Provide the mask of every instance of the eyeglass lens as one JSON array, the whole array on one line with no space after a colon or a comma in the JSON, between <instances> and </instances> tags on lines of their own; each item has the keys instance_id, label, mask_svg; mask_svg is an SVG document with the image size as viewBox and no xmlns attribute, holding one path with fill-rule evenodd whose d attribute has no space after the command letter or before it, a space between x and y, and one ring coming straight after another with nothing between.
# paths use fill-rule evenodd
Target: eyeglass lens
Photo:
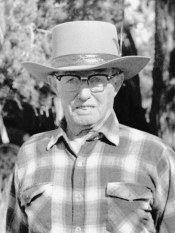
<instances>
[{"instance_id":1,"label":"eyeglass lens","mask_svg":"<svg viewBox=\"0 0 175 233\"><path fill-rule=\"evenodd\" d=\"M100 92L104 90L104 88L107 84L107 79L106 75L98 75L96 74L87 79L86 80L88 84L91 91L96 92ZM62 84L64 89L67 91L74 91L78 90L80 86L82 81L81 81L80 77L79 77L75 75L64 75L66 76L62 76L61 81Z\"/></svg>"}]
</instances>

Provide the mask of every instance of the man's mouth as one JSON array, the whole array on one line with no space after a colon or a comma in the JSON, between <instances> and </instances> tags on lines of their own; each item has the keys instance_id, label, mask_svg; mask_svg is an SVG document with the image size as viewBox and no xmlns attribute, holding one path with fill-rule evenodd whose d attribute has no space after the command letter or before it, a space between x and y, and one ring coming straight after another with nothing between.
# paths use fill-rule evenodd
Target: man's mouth
<instances>
[{"instance_id":1,"label":"man's mouth","mask_svg":"<svg viewBox=\"0 0 175 233\"><path fill-rule=\"evenodd\" d=\"M79 106L75 108L79 109L84 109L95 108L92 106Z\"/></svg>"}]
</instances>

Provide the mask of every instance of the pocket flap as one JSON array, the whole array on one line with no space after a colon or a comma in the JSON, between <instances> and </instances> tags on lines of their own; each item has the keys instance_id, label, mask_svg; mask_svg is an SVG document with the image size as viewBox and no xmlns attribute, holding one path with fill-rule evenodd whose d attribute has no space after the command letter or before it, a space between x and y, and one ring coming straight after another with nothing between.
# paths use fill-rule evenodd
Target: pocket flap
<instances>
[{"instance_id":1,"label":"pocket flap","mask_svg":"<svg viewBox=\"0 0 175 233\"><path fill-rule=\"evenodd\" d=\"M152 194L151 190L147 187L138 184L130 183L112 182L107 184L107 195L115 197L117 197L131 201L140 199L144 199L147 200L152 198Z\"/></svg>"},{"instance_id":2,"label":"pocket flap","mask_svg":"<svg viewBox=\"0 0 175 233\"><path fill-rule=\"evenodd\" d=\"M52 185L53 184L48 183L46 184L39 184L28 187L21 191L20 195L21 205L24 206L29 204L32 200L33 199L36 197L36 198L42 195L44 192L51 193Z\"/></svg>"}]
</instances>

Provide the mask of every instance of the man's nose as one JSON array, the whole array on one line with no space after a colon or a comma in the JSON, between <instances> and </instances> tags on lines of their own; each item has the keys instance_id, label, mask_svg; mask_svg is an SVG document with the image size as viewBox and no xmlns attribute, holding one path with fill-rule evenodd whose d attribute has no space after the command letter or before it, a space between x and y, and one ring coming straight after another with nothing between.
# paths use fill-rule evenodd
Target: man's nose
<instances>
[{"instance_id":1,"label":"man's nose","mask_svg":"<svg viewBox=\"0 0 175 233\"><path fill-rule=\"evenodd\" d=\"M82 79L81 84L78 91L78 97L83 100L89 99L91 95L91 91L87 81L87 79Z\"/></svg>"}]
</instances>

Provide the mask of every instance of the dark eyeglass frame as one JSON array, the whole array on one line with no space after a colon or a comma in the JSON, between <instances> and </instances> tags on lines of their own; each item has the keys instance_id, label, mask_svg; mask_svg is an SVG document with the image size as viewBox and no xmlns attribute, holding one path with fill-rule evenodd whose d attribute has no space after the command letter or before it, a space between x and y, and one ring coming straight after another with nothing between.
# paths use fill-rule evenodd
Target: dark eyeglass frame
<instances>
[{"instance_id":1,"label":"dark eyeglass frame","mask_svg":"<svg viewBox=\"0 0 175 233\"><path fill-rule=\"evenodd\" d=\"M100 73L90 75L86 77L81 77L80 75L72 74L68 74L60 75L56 72L55 72L51 74L57 78L55 79L59 79L57 80L61 81L62 77L67 76L77 77L80 81L82 81L87 80L87 81L92 77L98 76L101 75L106 77L108 81L120 73L120 71L117 72L111 75Z\"/></svg>"},{"instance_id":2,"label":"dark eyeglass frame","mask_svg":"<svg viewBox=\"0 0 175 233\"><path fill-rule=\"evenodd\" d=\"M61 81L62 78L66 76L70 76L78 78L80 81L80 85L81 85L82 82L85 81L87 82L89 87L92 92L101 92L99 91L94 91L91 87L89 81L92 77L101 76L99 75L106 77L107 81L107 82L113 78L117 75L118 75L122 72L119 70L115 73L110 75L102 73L98 73L89 75L87 77L83 77L79 75L73 74L64 74L60 75L56 72L53 72L52 75L56 77L57 80ZM79 85L75 91L78 90L78 89L80 86ZM103 89L104 91L104 86Z\"/></svg>"}]
</instances>

